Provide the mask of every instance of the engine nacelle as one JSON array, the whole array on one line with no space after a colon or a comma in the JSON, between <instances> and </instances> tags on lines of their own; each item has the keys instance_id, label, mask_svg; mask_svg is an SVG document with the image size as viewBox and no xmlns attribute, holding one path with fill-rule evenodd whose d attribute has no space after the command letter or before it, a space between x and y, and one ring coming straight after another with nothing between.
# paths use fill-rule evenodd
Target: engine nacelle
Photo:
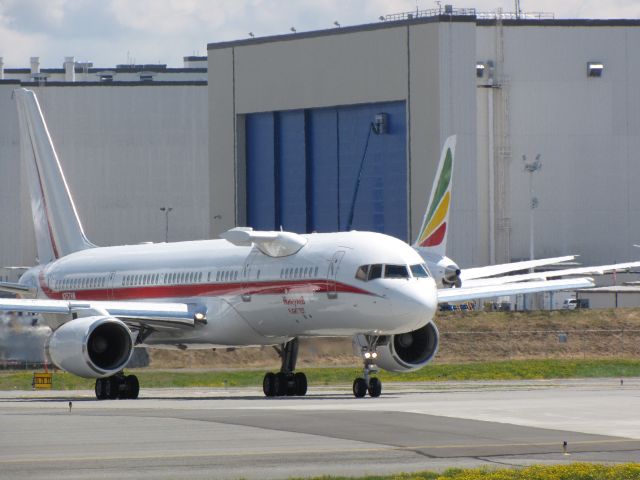
<instances>
[{"instance_id":1,"label":"engine nacelle","mask_svg":"<svg viewBox=\"0 0 640 480\"><path fill-rule=\"evenodd\" d=\"M134 346L130 330L121 320L112 317L98 316L93 316L69 321L53 332L48 341L47 352L50 359L57 367L78 376L86 378L100 378L112 375L123 369L129 361L132 355Z\"/></svg>"},{"instance_id":2,"label":"engine nacelle","mask_svg":"<svg viewBox=\"0 0 640 480\"><path fill-rule=\"evenodd\" d=\"M432 360L437 351L439 342L439 333L437 327L432 321L425 325L425 326L411 332L392 335L388 337L386 342L377 346L376 350L378 355L375 363L382 369L394 372L407 372L417 370L423 367Z\"/></svg>"}]
</instances>

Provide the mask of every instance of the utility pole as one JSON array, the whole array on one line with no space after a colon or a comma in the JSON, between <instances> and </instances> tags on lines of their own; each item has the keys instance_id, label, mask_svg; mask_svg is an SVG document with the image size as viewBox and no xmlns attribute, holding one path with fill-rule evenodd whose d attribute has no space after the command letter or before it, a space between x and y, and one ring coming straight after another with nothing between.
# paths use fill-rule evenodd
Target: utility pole
<instances>
[{"instance_id":1,"label":"utility pole","mask_svg":"<svg viewBox=\"0 0 640 480\"><path fill-rule=\"evenodd\" d=\"M165 243L168 243L169 220L169 214L173 209L172 207L168 207L162 206L164 207L160 207L160 209L165 215Z\"/></svg>"}]
</instances>

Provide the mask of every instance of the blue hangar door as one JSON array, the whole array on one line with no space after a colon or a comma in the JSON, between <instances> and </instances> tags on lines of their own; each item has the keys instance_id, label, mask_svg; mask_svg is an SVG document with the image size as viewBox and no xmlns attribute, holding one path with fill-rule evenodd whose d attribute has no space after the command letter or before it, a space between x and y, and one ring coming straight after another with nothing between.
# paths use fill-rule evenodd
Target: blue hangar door
<instances>
[{"instance_id":1,"label":"blue hangar door","mask_svg":"<svg viewBox=\"0 0 640 480\"><path fill-rule=\"evenodd\" d=\"M255 229L274 230L282 229L299 233L340 231L347 229L353 204L352 229L381 232L407 241L407 170L405 101L349 106L249 114L245 116L246 142L246 162L247 224ZM379 113L385 113L386 127L381 130L371 127Z\"/></svg>"}]
</instances>

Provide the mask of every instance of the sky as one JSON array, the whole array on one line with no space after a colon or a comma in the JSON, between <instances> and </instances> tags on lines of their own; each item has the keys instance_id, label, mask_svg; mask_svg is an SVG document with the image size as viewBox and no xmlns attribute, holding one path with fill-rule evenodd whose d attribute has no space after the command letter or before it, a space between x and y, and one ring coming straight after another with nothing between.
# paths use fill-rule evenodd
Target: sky
<instances>
[{"instance_id":1,"label":"sky","mask_svg":"<svg viewBox=\"0 0 640 480\"><path fill-rule=\"evenodd\" d=\"M97 67L112 67L118 64L166 64L170 67L182 67L184 56L206 56L207 44L248 38L251 31L256 37L290 33L293 26L298 32L335 28L334 22L347 26L379 22L379 16L396 13L437 8L435 1L397 0L0 0L0 52L5 68L28 68L32 56L40 57L40 68L61 68L65 57L74 56L76 61L90 61ZM640 18L640 0L519 0L523 12L547 12L555 14L555 18ZM491 12L499 8L512 13L515 0L466 0L462 3L442 0L442 4L451 3L457 8L474 8L479 12Z\"/></svg>"}]
</instances>

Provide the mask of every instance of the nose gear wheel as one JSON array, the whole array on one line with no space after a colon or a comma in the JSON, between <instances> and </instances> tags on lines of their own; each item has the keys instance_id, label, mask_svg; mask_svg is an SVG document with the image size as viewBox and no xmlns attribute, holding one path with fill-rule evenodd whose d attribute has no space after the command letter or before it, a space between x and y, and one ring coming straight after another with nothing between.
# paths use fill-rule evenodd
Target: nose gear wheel
<instances>
[{"instance_id":1,"label":"nose gear wheel","mask_svg":"<svg viewBox=\"0 0 640 480\"><path fill-rule=\"evenodd\" d=\"M376 349L381 337L379 336L366 335L367 344L361 348L361 354L364 362L363 371L363 376L355 379L353 383L353 393L356 398L363 398L367 393L374 398L380 396L382 391L382 384L378 377L371 377L372 374L375 374L379 371L376 365L377 353Z\"/></svg>"}]
</instances>

